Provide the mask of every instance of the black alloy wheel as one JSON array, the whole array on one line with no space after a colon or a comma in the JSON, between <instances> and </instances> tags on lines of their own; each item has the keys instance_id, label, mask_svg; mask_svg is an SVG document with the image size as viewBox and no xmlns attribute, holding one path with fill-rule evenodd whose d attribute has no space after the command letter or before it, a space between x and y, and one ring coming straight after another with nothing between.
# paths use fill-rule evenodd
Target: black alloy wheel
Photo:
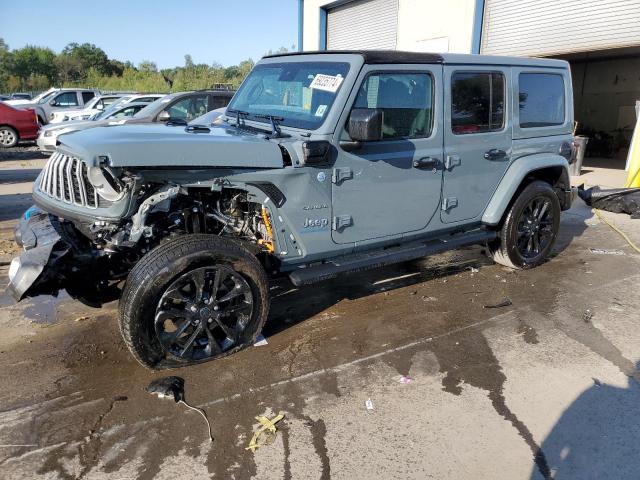
<instances>
[{"instance_id":1,"label":"black alloy wheel","mask_svg":"<svg viewBox=\"0 0 640 480\"><path fill-rule=\"evenodd\" d=\"M154 326L161 345L166 353L185 361L201 361L229 350L238 345L239 341L249 322L253 309L253 297L250 286L244 278L228 267L221 265L196 268L181 275L166 289L159 302L156 310Z\"/></svg>"}]
</instances>

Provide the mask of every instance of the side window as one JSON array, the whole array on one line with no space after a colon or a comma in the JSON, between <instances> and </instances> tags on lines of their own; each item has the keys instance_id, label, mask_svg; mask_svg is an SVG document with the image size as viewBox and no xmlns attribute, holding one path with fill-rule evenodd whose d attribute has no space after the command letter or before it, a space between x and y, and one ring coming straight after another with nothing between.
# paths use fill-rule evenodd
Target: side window
<instances>
[{"instance_id":1,"label":"side window","mask_svg":"<svg viewBox=\"0 0 640 480\"><path fill-rule=\"evenodd\" d=\"M451 121L453 134L465 134L482 133L502 130L504 126L504 112L505 82L503 74L496 72L455 72L452 77L451 89L452 107L452 116Z\"/></svg>"},{"instance_id":2,"label":"side window","mask_svg":"<svg viewBox=\"0 0 640 480\"><path fill-rule=\"evenodd\" d=\"M199 95L197 96L192 96L179 100L168 108L168 111L172 119L182 119L186 121L189 121L208 112L208 95Z\"/></svg>"},{"instance_id":3,"label":"side window","mask_svg":"<svg viewBox=\"0 0 640 480\"><path fill-rule=\"evenodd\" d=\"M519 78L519 124L521 128L529 128L562 125L565 119L565 95L564 82L562 76L557 74L537 73L520 73Z\"/></svg>"},{"instance_id":4,"label":"side window","mask_svg":"<svg viewBox=\"0 0 640 480\"><path fill-rule=\"evenodd\" d=\"M213 109L221 108L225 107L229 104L230 98L231 97L217 96L213 96Z\"/></svg>"},{"instance_id":5,"label":"side window","mask_svg":"<svg viewBox=\"0 0 640 480\"><path fill-rule=\"evenodd\" d=\"M107 97L100 100L105 107L110 105L120 98L117 97Z\"/></svg>"},{"instance_id":6,"label":"side window","mask_svg":"<svg viewBox=\"0 0 640 480\"><path fill-rule=\"evenodd\" d=\"M78 101L76 92L64 92L60 94L55 98L55 105L58 106L63 107L78 106Z\"/></svg>"},{"instance_id":7,"label":"side window","mask_svg":"<svg viewBox=\"0 0 640 480\"><path fill-rule=\"evenodd\" d=\"M433 121L433 81L431 75L424 73L376 73L368 76L361 86L353 108L383 109L383 139L417 138L427 137L431 134Z\"/></svg>"},{"instance_id":8,"label":"side window","mask_svg":"<svg viewBox=\"0 0 640 480\"><path fill-rule=\"evenodd\" d=\"M139 111L141 107L139 106L130 106L119 111L110 118L117 118L115 119L130 117L132 116Z\"/></svg>"},{"instance_id":9,"label":"side window","mask_svg":"<svg viewBox=\"0 0 640 480\"><path fill-rule=\"evenodd\" d=\"M95 95L95 93L93 92L82 92L83 103L85 103L85 104L92 99Z\"/></svg>"}]
</instances>

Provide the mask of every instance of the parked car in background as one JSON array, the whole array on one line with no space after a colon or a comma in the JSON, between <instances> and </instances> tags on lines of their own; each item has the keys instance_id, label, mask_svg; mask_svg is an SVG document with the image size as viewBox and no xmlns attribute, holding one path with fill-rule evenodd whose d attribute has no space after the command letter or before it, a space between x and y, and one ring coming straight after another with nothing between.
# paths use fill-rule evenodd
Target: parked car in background
<instances>
[{"instance_id":1,"label":"parked car in background","mask_svg":"<svg viewBox=\"0 0 640 480\"><path fill-rule=\"evenodd\" d=\"M221 117L226 113L226 107L222 107L211 111L201 116L196 118L189 122L189 125L199 125L210 126L221 123Z\"/></svg>"},{"instance_id":2,"label":"parked car in background","mask_svg":"<svg viewBox=\"0 0 640 480\"><path fill-rule=\"evenodd\" d=\"M10 96L6 95L0 95L0 102L4 102L10 100Z\"/></svg>"},{"instance_id":3,"label":"parked car in background","mask_svg":"<svg viewBox=\"0 0 640 480\"><path fill-rule=\"evenodd\" d=\"M167 95L162 98L155 101L139 112L132 118L127 120L126 123L142 123L165 122L170 121L187 123L196 118L212 110L219 108L226 107L233 96L234 91L230 90L203 90L199 91L180 92Z\"/></svg>"},{"instance_id":4,"label":"parked car in background","mask_svg":"<svg viewBox=\"0 0 640 480\"><path fill-rule=\"evenodd\" d=\"M41 101L44 97L50 98L53 94L59 90L58 88L51 88L46 90L30 100L22 99L10 99L5 102L13 106L24 105L31 103L37 103Z\"/></svg>"},{"instance_id":5,"label":"parked car in background","mask_svg":"<svg viewBox=\"0 0 640 480\"><path fill-rule=\"evenodd\" d=\"M86 104L84 108L80 109L64 110L60 110L53 113L53 117L49 123L58 123L62 122L89 119L91 116L104 110L118 100L126 96L125 94L108 94L95 97Z\"/></svg>"},{"instance_id":6,"label":"parked car in background","mask_svg":"<svg viewBox=\"0 0 640 480\"><path fill-rule=\"evenodd\" d=\"M32 100L32 96L30 94L26 93L21 93L17 92L11 94L11 99L14 100L25 100L30 101Z\"/></svg>"},{"instance_id":7,"label":"parked car in background","mask_svg":"<svg viewBox=\"0 0 640 480\"><path fill-rule=\"evenodd\" d=\"M103 111L94 114L91 119L50 124L42 127L37 140L37 144L40 150L45 153L50 153L55 151L58 138L60 135L96 127L108 125L119 125L142 109L148 105L145 103L127 103L120 105L112 106Z\"/></svg>"},{"instance_id":8,"label":"parked car in background","mask_svg":"<svg viewBox=\"0 0 640 480\"><path fill-rule=\"evenodd\" d=\"M61 110L68 110L81 108L96 96L101 94L98 90L85 89L63 88L55 91L50 94L43 97L38 101L34 101L29 103L20 104L20 107L29 107L35 109L41 124L46 124L53 118L54 112Z\"/></svg>"},{"instance_id":9,"label":"parked car in background","mask_svg":"<svg viewBox=\"0 0 640 480\"><path fill-rule=\"evenodd\" d=\"M40 126L34 109L17 109L0 101L0 147L7 148L13 147L21 140L29 140L37 137Z\"/></svg>"}]
</instances>

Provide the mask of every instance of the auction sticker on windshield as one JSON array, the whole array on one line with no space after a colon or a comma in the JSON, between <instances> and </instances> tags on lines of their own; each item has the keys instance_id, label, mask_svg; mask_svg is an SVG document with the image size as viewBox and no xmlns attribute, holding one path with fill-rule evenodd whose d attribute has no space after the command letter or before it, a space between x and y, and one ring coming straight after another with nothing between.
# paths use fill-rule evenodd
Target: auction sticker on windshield
<instances>
[{"instance_id":1,"label":"auction sticker on windshield","mask_svg":"<svg viewBox=\"0 0 640 480\"><path fill-rule=\"evenodd\" d=\"M316 89L330 92L335 93L338 89L344 78L340 75L334 76L323 74L317 74L314 78L309 87L312 89Z\"/></svg>"}]
</instances>

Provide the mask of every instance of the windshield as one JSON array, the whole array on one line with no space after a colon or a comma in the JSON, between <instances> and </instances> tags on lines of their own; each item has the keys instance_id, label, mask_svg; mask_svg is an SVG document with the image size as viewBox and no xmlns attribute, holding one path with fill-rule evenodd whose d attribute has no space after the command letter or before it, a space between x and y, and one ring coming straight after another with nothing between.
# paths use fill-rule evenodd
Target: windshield
<instances>
[{"instance_id":1,"label":"windshield","mask_svg":"<svg viewBox=\"0 0 640 480\"><path fill-rule=\"evenodd\" d=\"M167 103L174 97L170 96L165 96L167 97L162 97L150 103L132 117L137 118L145 117L155 112L158 106L162 104Z\"/></svg>"},{"instance_id":2,"label":"windshield","mask_svg":"<svg viewBox=\"0 0 640 480\"><path fill-rule=\"evenodd\" d=\"M53 91L49 93L40 98L38 101L39 104L45 103L58 91Z\"/></svg>"},{"instance_id":3,"label":"windshield","mask_svg":"<svg viewBox=\"0 0 640 480\"><path fill-rule=\"evenodd\" d=\"M121 106L115 103L109 106L103 110L96 113L89 117L90 120L97 120L107 118L118 108Z\"/></svg>"},{"instance_id":4,"label":"windshield","mask_svg":"<svg viewBox=\"0 0 640 480\"><path fill-rule=\"evenodd\" d=\"M316 129L322 124L331 107L344 78L349 70L349 63L327 62L287 62L265 64L256 66L244 82L228 107L228 116L233 117L235 111L246 112L244 118L267 123L269 119L255 117L255 115L271 115L281 117L280 125L306 129Z\"/></svg>"}]
</instances>

